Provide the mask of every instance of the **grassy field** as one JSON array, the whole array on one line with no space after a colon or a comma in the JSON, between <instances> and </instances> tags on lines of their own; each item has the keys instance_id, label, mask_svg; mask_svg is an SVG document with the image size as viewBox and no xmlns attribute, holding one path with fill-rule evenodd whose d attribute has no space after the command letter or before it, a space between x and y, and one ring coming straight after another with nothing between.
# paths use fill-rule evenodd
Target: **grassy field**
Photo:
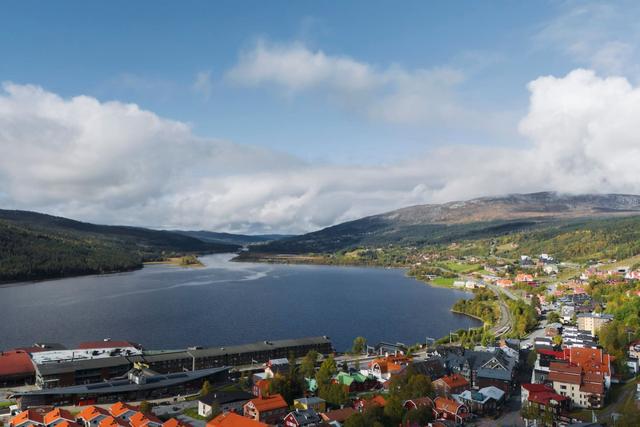
<instances>
[{"instance_id":1,"label":"grassy field","mask_svg":"<svg viewBox=\"0 0 640 427\"><path fill-rule=\"evenodd\" d=\"M453 262L445 263L444 262L443 267L453 272L460 274L464 274L472 272L477 270L481 268L481 264L468 264Z\"/></svg>"},{"instance_id":2,"label":"grassy field","mask_svg":"<svg viewBox=\"0 0 640 427\"><path fill-rule=\"evenodd\" d=\"M428 282L434 285L441 286L453 287L453 282L457 279L453 278L450 278L438 277L434 279Z\"/></svg>"},{"instance_id":3,"label":"grassy field","mask_svg":"<svg viewBox=\"0 0 640 427\"><path fill-rule=\"evenodd\" d=\"M0 403L0 408L6 408L17 403L13 402L14 401L3 401L1 402Z\"/></svg>"},{"instance_id":4,"label":"grassy field","mask_svg":"<svg viewBox=\"0 0 640 427\"><path fill-rule=\"evenodd\" d=\"M206 418L199 415L198 412L198 408L196 407L194 408L188 408L183 411L182 414L197 420L201 420L205 421L207 419Z\"/></svg>"}]
</instances>

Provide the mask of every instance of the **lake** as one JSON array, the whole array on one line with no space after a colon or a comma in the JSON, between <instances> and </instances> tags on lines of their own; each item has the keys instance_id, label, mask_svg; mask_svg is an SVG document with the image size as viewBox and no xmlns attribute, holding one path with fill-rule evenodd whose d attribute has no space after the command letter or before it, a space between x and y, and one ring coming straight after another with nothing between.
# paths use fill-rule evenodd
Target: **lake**
<instances>
[{"instance_id":1,"label":"lake","mask_svg":"<svg viewBox=\"0 0 640 427\"><path fill-rule=\"evenodd\" d=\"M31 345L35 342L57 342L70 346L86 341L106 338L132 340L152 349L176 349L194 345L215 346L238 344L257 341L323 335L329 336L337 350L348 350L355 336L364 335L370 343L385 341L412 344L425 341L425 337L441 337L450 331L479 325L478 320L449 312L456 299L470 297L469 293L426 285L406 276L403 269L264 264L228 262L232 254L202 256L206 268L183 268L166 265L149 265L138 271L100 276L88 276L32 283L21 283L0 287L0 349Z\"/></svg>"}]
</instances>

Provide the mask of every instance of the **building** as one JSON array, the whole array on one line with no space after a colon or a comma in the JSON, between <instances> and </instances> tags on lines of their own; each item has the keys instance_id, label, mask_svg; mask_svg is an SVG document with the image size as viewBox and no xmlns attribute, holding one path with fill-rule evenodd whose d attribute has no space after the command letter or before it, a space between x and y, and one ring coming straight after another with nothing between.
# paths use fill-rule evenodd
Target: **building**
<instances>
[{"instance_id":1,"label":"building","mask_svg":"<svg viewBox=\"0 0 640 427\"><path fill-rule=\"evenodd\" d=\"M243 410L244 416L251 419L268 424L277 424L282 422L283 418L287 415L288 405L284 399L280 394L264 397L258 397L250 400L244 405Z\"/></svg>"},{"instance_id":2,"label":"building","mask_svg":"<svg viewBox=\"0 0 640 427\"><path fill-rule=\"evenodd\" d=\"M202 383L206 380L212 383L224 382L228 380L230 368L226 367L169 374L160 374L147 370L142 371L132 370L126 379L118 379L90 384L61 387L15 393L11 397L16 399L19 407L26 408L33 406L54 405L74 405L79 406L110 403L121 401L138 401L154 399L182 394L194 393L200 390Z\"/></svg>"},{"instance_id":3,"label":"building","mask_svg":"<svg viewBox=\"0 0 640 427\"><path fill-rule=\"evenodd\" d=\"M577 325L579 330L591 332L590 333L595 336L601 327L605 324L613 320L613 315L600 313L580 313L576 315L577 321Z\"/></svg>"},{"instance_id":4,"label":"building","mask_svg":"<svg viewBox=\"0 0 640 427\"><path fill-rule=\"evenodd\" d=\"M489 386L476 391L466 390L459 394L458 400L468 408L471 413L482 416L491 415L495 414L501 410L505 399L505 392L495 386Z\"/></svg>"},{"instance_id":5,"label":"building","mask_svg":"<svg viewBox=\"0 0 640 427\"><path fill-rule=\"evenodd\" d=\"M403 402L403 408L408 411L414 410L419 408L426 407L432 409L434 408L434 402L430 397L426 396L420 398L410 399Z\"/></svg>"},{"instance_id":6,"label":"building","mask_svg":"<svg viewBox=\"0 0 640 427\"><path fill-rule=\"evenodd\" d=\"M99 348L86 348L71 350L41 351L30 354L35 371L35 382L42 389L87 384L104 381L123 376L137 363L143 363L152 370L161 374L167 374L208 369L226 366L240 366L266 362L273 359L286 358L290 356L303 357L312 349L325 356L334 352L329 337L309 337L309 338L269 341L225 347L205 348L196 347L184 350L172 351L151 351L141 350L139 345L124 341L84 343L84 347L96 346L100 344Z\"/></svg>"},{"instance_id":7,"label":"building","mask_svg":"<svg viewBox=\"0 0 640 427\"><path fill-rule=\"evenodd\" d=\"M454 394L458 394L469 388L469 382L461 374L453 373L455 374L444 376L434 381L433 384L434 389L437 396L441 396L448 397Z\"/></svg>"},{"instance_id":8,"label":"building","mask_svg":"<svg viewBox=\"0 0 640 427\"><path fill-rule=\"evenodd\" d=\"M347 389L349 393L366 391L371 389L378 385L378 382L374 376L370 374L369 375L365 375L359 372L349 373L343 372L341 371L334 377L332 381L337 384L343 385Z\"/></svg>"},{"instance_id":9,"label":"building","mask_svg":"<svg viewBox=\"0 0 640 427\"><path fill-rule=\"evenodd\" d=\"M457 424L464 424L464 422L470 415L468 408L464 405L452 399L441 397L437 397L434 401L434 414L437 418L441 418L455 422Z\"/></svg>"},{"instance_id":10,"label":"building","mask_svg":"<svg viewBox=\"0 0 640 427\"><path fill-rule=\"evenodd\" d=\"M571 410L571 401L569 397L561 395L555 392L553 388L543 384L522 384L521 389L521 395L522 407L525 408L528 404L536 407L540 413L550 410L556 419L567 413Z\"/></svg>"},{"instance_id":11,"label":"building","mask_svg":"<svg viewBox=\"0 0 640 427\"><path fill-rule=\"evenodd\" d=\"M411 361L412 360L408 357L402 355L398 356L389 356L381 358L378 358L369 363L369 369L365 372L367 375L371 375L382 382L389 380L392 376L400 373L408 366Z\"/></svg>"},{"instance_id":12,"label":"building","mask_svg":"<svg viewBox=\"0 0 640 427\"><path fill-rule=\"evenodd\" d=\"M321 413L326 411L326 402L324 399L317 397L307 397L294 400L294 408L299 409L305 410L312 409L317 412Z\"/></svg>"},{"instance_id":13,"label":"building","mask_svg":"<svg viewBox=\"0 0 640 427\"><path fill-rule=\"evenodd\" d=\"M354 408L350 407L345 407L345 408L334 410L329 411L319 414L324 422L331 425L342 425L346 420L357 412Z\"/></svg>"},{"instance_id":14,"label":"building","mask_svg":"<svg viewBox=\"0 0 640 427\"><path fill-rule=\"evenodd\" d=\"M118 402L107 410L94 406L85 407L76 418L69 412L60 408L42 408L25 410L10 420L10 427L25 427L29 426L50 427L139 427L190 427L172 418L164 423L151 414L144 414L138 411L136 407L128 405L122 402Z\"/></svg>"},{"instance_id":15,"label":"building","mask_svg":"<svg viewBox=\"0 0 640 427\"><path fill-rule=\"evenodd\" d=\"M312 427L319 426L323 424L323 420L317 412L311 409L306 410L296 409L286 415L283 421L283 425L286 427Z\"/></svg>"},{"instance_id":16,"label":"building","mask_svg":"<svg viewBox=\"0 0 640 427\"><path fill-rule=\"evenodd\" d=\"M82 411L77 415L77 421L81 422L85 427L98 427L101 421L110 416L110 414L107 410L100 407L94 406L93 405L84 407Z\"/></svg>"},{"instance_id":17,"label":"building","mask_svg":"<svg viewBox=\"0 0 640 427\"><path fill-rule=\"evenodd\" d=\"M560 395L568 397L571 401L573 406L584 408L600 408L604 405L605 389L604 378L602 374L588 373L583 372L582 367L564 362L551 362L548 380L552 382L554 392Z\"/></svg>"},{"instance_id":18,"label":"building","mask_svg":"<svg viewBox=\"0 0 640 427\"><path fill-rule=\"evenodd\" d=\"M219 415L210 421L205 425L208 427L268 427L268 425L264 423L260 422L244 417L232 412L224 413Z\"/></svg>"},{"instance_id":19,"label":"building","mask_svg":"<svg viewBox=\"0 0 640 427\"><path fill-rule=\"evenodd\" d=\"M252 394L240 391L234 391L228 392L220 391L216 391L198 399L198 414L202 417L208 417L212 415L214 407L216 407L223 412L242 412L244 404L254 397Z\"/></svg>"}]
</instances>

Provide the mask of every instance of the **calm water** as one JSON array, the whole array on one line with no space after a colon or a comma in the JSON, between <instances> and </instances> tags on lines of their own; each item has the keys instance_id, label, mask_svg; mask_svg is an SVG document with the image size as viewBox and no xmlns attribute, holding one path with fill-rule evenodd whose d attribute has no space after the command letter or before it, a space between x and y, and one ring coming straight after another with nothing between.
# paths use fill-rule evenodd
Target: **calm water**
<instances>
[{"instance_id":1,"label":"calm water","mask_svg":"<svg viewBox=\"0 0 640 427\"><path fill-rule=\"evenodd\" d=\"M149 348L180 348L193 345L212 346L319 335L329 335L338 351L347 349L356 335L363 335L372 343L383 341L414 343L429 337L440 337L452 330L479 325L476 320L449 312L451 304L468 293L428 286L405 276L403 271L371 268L251 264L227 262L231 255L204 256L205 269L187 269L156 264L135 272L101 276L92 276L0 287L0 349L29 345L36 341L57 342L70 346L84 340L98 340L107 337L137 341Z\"/></svg>"}]
</instances>

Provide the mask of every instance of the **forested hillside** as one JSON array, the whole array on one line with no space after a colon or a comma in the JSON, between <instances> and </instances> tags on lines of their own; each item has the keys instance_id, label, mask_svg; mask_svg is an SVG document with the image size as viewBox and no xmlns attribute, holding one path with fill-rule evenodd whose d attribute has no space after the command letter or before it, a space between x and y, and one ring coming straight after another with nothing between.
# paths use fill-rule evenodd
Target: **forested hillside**
<instances>
[{"instance_id":1,"label":"forested hillside","mask_svg":"<svg viewBox=\"0 0 640 427\"><path fill-rule=\"evenodd\" d=\"M124 271L141 267L144 261L160 260L172 256L189 253L231 252L238 249L237 245L204 242L198 239L169 232L133 227L96 225L32 212L0 210L0 282L42 279L87 274Z\"/></svg>"}]
</instances>

